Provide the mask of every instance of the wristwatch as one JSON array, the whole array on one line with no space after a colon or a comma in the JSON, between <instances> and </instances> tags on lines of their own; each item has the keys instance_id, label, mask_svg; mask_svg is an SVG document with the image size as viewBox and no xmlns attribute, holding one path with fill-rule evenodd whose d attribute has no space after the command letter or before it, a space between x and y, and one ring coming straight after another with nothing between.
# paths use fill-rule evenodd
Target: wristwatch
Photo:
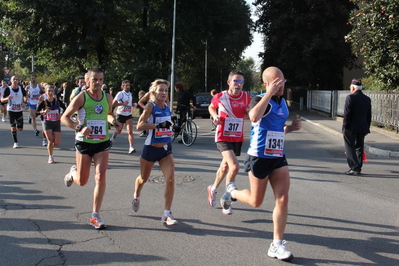
<instances>
[{"instance_id":1,"label":"wristwatch","mask_svg":"<svg viewBox=\"0 0 399 266\"><path fill-rule=\"evenodd\" d=\"M75 130L77 133L81 131L83 127L83 125L77 125L75 129Z\"/></svg>"}]
</instances>

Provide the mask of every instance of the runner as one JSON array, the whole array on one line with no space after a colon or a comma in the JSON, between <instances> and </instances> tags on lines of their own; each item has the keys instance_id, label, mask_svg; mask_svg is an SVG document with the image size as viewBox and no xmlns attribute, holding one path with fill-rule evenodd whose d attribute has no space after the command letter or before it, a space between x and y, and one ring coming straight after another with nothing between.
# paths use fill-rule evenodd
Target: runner
<instances>
[{"instance_id":1,"label":"runner","mask_svg":"<svg viewBox=\"0 0 399 266\"><path fill-rule=\"evenodd\" d=\"M126 128L128 135L129 149L128 153L131 154L136 152L136 150L133 146L134 142L133 128L132 105L132 95L130 91L130 80L123 80L121 85L122 91L118 92L113 102L113 106L117 106L116 116L116 120L123 125L126 124ZM115 139L116 135L115 133L111 139L112 142Z\"/></svg>"},{"instance_id":2,"label":"runner","mask_svg":"<svg viewBox=\"0 0 399 266\"><path fill-rule=\"evenodd\" d=\"M172 217L171 209L174 193L174 174L175 168L171 142L172 131L171 112L167 103L168 95L168 90L171 84L167 81L162 79L156 79L152 84L149 90L150 99L149 103L145 105L143 114L140 117L137 126L137 130L148 130L148 134L145 141L145 145L142 152L140 160L140 167L141 173L137 178L135 182L135 187L132 204L132 208L135 213L139 210L141 191L144 185L149 179L153 165L158 161L160 167L163 173L166 185L164 196L165 200L164 207L164 211L161 222L167 225L173 225L178 224L177 220Z\"/></svg>"},{"instance_id":3,"label":"runner","mask_svg":"<svg viewBox=\"0 0 399 266\"><path fill-rule=\"evenodd\" d=\"M17 131L23 131L23 108L25 108L27 98L25 90L19 85L19 78L16 76L11 76L11 86L6 88L4 92L3 96L1 100L3 103L8 102L7 107L8 114L11 127L11 131L14 142L13 148L19 148L17 136Z\"/></svg>"},{"instance_id":4,"label":"runner","mask_svg":"<svg viewBox=\"0 0 399 266\"><path fill-rule=\"evenodd\" d=\"M53 96L55 95L54 87L50 85L46 85L45 90L46 99L38 104L36 112L37 115L43 115L44 120L43 125L44 132L47 139L47 148L49 157L47 162L50 164L54 163L53 152L54 146L59 146L61 141L61 125L60 120L61 114L66 108L63 102Z\"/></svg>"},{"instance_id":5,"label":"runner","mask_svg":"<svg viewBox=\"0 0 399 266\"><path fill-rule=\"evenodd\" d=\"M226 185L234 181L240 167L237 157L241 155L241 147L244 140L244 119L247 115L248 107L250 103L250 95L242 90L244 83L244 76L242 72L234 71L229 74L227 83L229 87L227 91L220 92L213 97L208 109L213 119L215 125L217 125L215 136L216 146L223 158L215 178L214 184L207 187L208 195L208 204L212 207L216 205L216 199L217 189L226 176ZM232 209L230 205L228 209L222 208L222 213L228 215L232 215Z\"/></svg>"},{"instance_id":6,"label":"runner","mask_svg":"<svg viewBox=\"0 0 399 266\"><path fill-rule=\"evenodd\" d=\"M116 121L112 113L112 96L100 90L104 80L104 74L102 70L96 67L88 69L89 88L76 96L62 116L60 121L70 128L75 129L77 133L75 138L76 160L76 164L71 167L70 171L65 177L64 181L66 186L69 187L74 183L81 186L87 185L90 175L90 168L92 161L94 161L95 171L95 186L93 198L93 212L90 220L90 224L97 229L102 229L106 227L99 214L106 188L106 171L108 166L109 152L112 145L109 139L108 128L108 123L112 123L117 128L116 130L120 133L122 125ZM75 112L78 112L77 123L71 118Z\"/></svg>"}]
</instances>

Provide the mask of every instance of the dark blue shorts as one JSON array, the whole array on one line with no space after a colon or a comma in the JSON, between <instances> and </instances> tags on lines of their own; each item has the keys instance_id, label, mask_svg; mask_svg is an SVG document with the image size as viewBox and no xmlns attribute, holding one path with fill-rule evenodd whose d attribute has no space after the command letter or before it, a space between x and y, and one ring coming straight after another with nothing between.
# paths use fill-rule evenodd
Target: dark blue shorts
<instances>
[{"instance_id":1,"label":"dark blue shorts","mask_svg":"<svg viewBox=\"0 0 399 266\"><path fill-rule=\"evenodd\" d=\"M172 147L171 143L167 143L162 147L156 147L149 145L145 145L142 152L141 157L143 159L150 162L155 162L159 161L165 157L170 154L172 154Z\"/></svg>"}]
</instances>

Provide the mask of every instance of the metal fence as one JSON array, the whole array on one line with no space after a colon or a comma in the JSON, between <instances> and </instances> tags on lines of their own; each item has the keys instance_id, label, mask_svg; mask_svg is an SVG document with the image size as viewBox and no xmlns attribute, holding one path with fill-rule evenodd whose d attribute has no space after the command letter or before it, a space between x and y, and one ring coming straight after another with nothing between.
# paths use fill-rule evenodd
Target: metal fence
<instances>
[{"instance_id":1,"label":"metal fence","mask_svg":"<svg viewBox=\"0 0 399 266\"><path fill-rule=\"evenodd\" d=\"M363 91L365 94L371 98L372 110L372 122L378 125L386 127L394 130L399 131L399 93ZM347 91L319 91L315 90L313 91L308 91L307 100L307 108L325 112L332 116L330 117L343 116L344 110L345 98L351 92Z\"/></svg>"}]
</instances>

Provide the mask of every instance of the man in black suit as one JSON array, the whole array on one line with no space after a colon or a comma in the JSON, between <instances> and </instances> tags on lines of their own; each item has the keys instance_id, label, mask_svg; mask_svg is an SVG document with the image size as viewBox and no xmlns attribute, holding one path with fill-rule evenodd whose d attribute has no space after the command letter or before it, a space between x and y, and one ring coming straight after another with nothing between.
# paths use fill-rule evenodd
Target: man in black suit
<instances>
[{"instance_id":1,"label":"man in black suit","mask_svg":"<svg viewBox=\"0 0 399 266\"><path fill-rule=\"evenodd\" d=\"M363 94L362 89L362 84L360 80L353 79L351 83L350 90L351 94L346 97L344 110L343 129L342 127L343 132L347 161L350 168L345 174L350 175L360 175L363 162L364 140L365 136L370 133L371 113L371 101L369 97Z\"/></svg>"}]
</instances>

